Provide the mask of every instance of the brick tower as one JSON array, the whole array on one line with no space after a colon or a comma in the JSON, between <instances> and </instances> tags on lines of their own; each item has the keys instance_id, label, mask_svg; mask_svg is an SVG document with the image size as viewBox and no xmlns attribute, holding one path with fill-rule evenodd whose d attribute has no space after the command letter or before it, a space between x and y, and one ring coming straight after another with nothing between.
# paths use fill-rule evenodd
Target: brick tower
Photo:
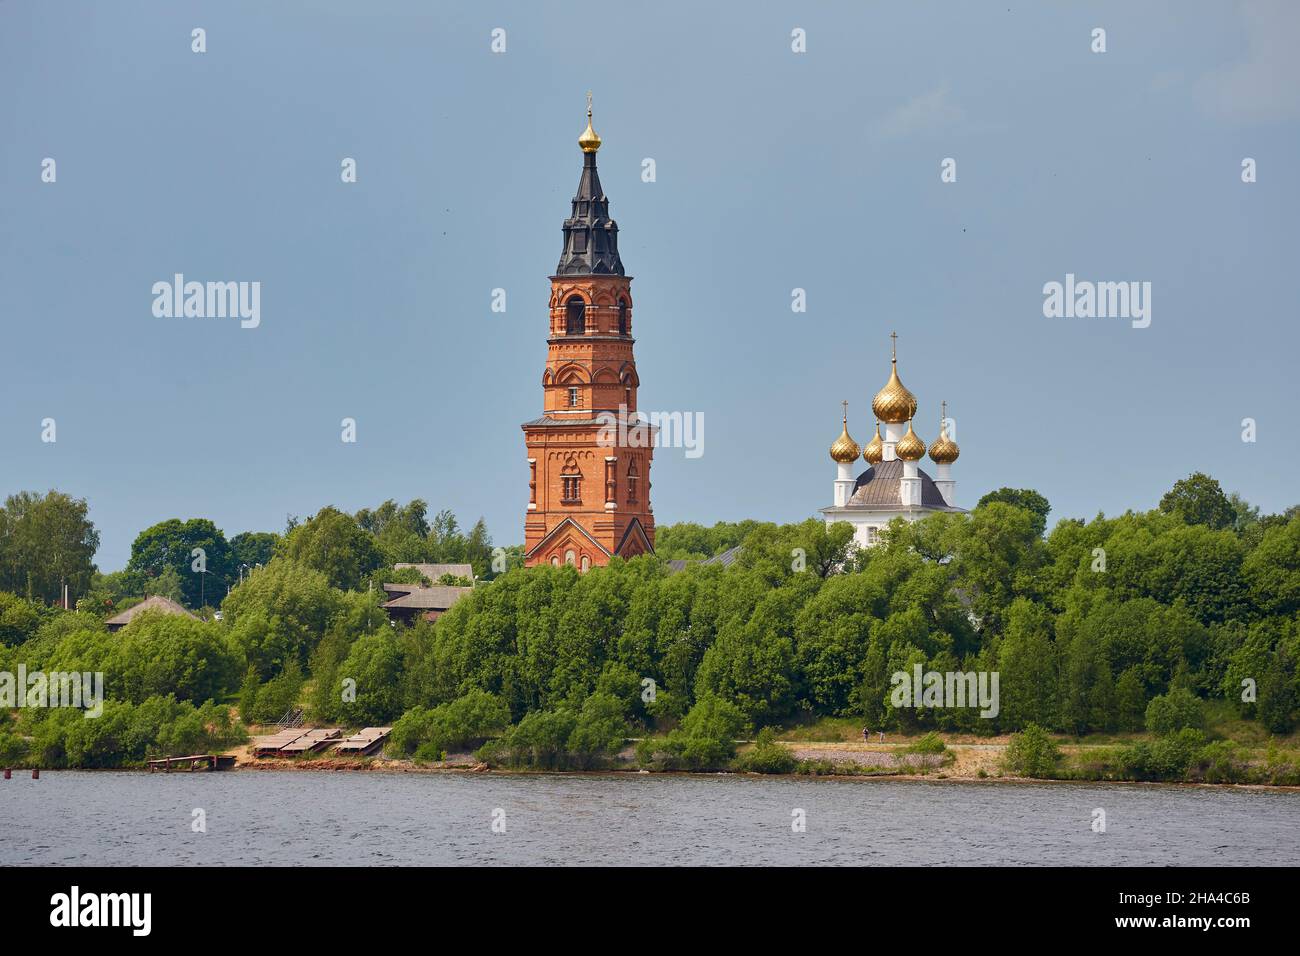
<instances>
[{"instance_id":1,"label":"brick tower","mask_svg":"<svg viewBox=\"0 0 1300 956\"><path fill-rule=\"evenodd\" d=\"M618 226L609 216L608 202L597 174L596 153L602 142L592 128L589 95L587 128L579 139L584 163L570 217L563 224L564 245L556 275L552 276L547 361L543 377L543 416L523 424L529 470L529 496L525 524L526 565L571 563L581 570L607 563L612 556L630 557L653 550L654 528L650 497L650 472L653 438L648 426L636 423L638 379L633 356L631 278L625 276L617 245Z\"/></svg>"}]
</instances>

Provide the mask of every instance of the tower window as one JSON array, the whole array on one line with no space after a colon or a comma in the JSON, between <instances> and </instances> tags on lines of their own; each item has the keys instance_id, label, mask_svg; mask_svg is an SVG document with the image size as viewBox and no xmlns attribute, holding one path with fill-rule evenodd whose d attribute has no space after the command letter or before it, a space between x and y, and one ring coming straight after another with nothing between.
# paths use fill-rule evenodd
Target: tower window
<instances>
[{"instance_id":1,"label":"tower window","mask_svg":"<svg viewBox=\"0 0 1300 956\"><path fill-rule=\"evenodd\" d=\"M581 475L564 475L562 478L562 503L573 504L581 502Z\"/></svg>"},{"instance_id":2,"label":"tower window","mask_svg":"<svg viewBox=\"0 0 1300 956\"><path fill-rule=\"evenodd\" d=\"M634 460L629 466L627 474L628 498L627 496L628 503L637 503L637 486L638 470Z\"/></svg>"},{"instance_id":3,"label":"tower window","mask_svg":"<svg viewBox=\"0 0 1300 956\"><path fill-rule=\"evenodd\" d=\"M574 408L579 407L580 401L580 389L576 386L570 386L568 389L568 403L569 407Z\"/></svg>"},{"instance_id":4,"label":"tower window","mask_svg":"<svg viewBox=\"0 0 1300 956\"><path fill-rule=\"evenodd\" d=\"M620 298L618 306L617 330L619 335L623 335L627 334L627 305L626 300Z\"/></svg>"},{"instance_id":5,"label":"tower window","mask_svg":"<svg viewBox=\"0 0 1300 956\"><path fill-rule=\"evenodd\" d=\"M585 333L585 304L579 296L573 296L566 302L566 334L570 335L581 334Z\"/></svg>"}]
</instances>

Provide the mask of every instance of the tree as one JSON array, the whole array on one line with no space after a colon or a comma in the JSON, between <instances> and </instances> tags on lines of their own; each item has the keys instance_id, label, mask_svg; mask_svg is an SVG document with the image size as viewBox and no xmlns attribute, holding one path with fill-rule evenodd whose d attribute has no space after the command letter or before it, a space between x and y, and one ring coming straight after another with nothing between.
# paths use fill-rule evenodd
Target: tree
<instances>
[{"instance_id":1,"label":"tree","mask_svg":"<svg viewBox=\"0 0 1300 956\"><path fill-rule=\"evenodd\" d=\"M9 496L0 510L0 589L23 595L30 599L53 603L62 600L63 585L67 585L75 598L87 590L95 568L92 559L99 545L99 535L88 518L88 506L84 499L76 499L52 489L44 496L31 492L22 492Z\"/></svg>"},{"instance_id":2,"label":"tree","mask_svg":"<svg viewBox=\"0 0 1300 956\"><path fill-rule=\"evenodd\" d=\"M304 665L333 618L343 607L342 596L330 587L324 574L291 561L277 558L232 590L222 603L223 622L231 627L233 640L243 649L250 664L256 667L260 678L265 679L277 673L290 659Z\"/></svg>"},{"instance_id":3,"label":"tree","mask_svg":"<svg viewBox=\"0 0 1300 956\"><path fill-rule=\"evenodd\" d=\"M358 588L366 576L381 566L383 559L371 536L350 516L328 505L310 519L294 527L281 542L279 554L307 567L323 572L331 586L344 590Z\"/></svg>"},{"instance_id":4,"label":"tree","mask_svg":"<svg viewBox=\"0 0 1300 956\"><path fill-rule=\"evenodd\" d=\"M280 538L278 534L271 532L243 532L230 539L231 574L235 580L239 580L241 567L248 574L260 564L264 565L270 562Z\"/></svg>"},{"instance_id":5,"label":"tree","mask_svg":"<svg viewBox=\"0 0 1300 956\"><path fill-rule=\"evenodd\" d=\"M34 635L42 620L41 606L9 593L0 592L0 645L12 646L22 644Z\"/></svg>"},{"instance_id":6,"label":"tree","mask_svg":"<svg viewBox=\"0 0 1300 956\"><path fill-rule=\"evenodd\" d=\"M1233 527L1238 517L1232 503L1223 491L1218 481L1201 472L1195 472L1187 478L1177 481L1171 490L1164 495L1159 504L1159 510L1177 517L1187 524L1201 524L1217 530Z\"/></svg>"},{"instance_id":7,"label":"tree","mask_svg":"<svg viewBox=\"0 0 1300 956\"><path fill-rule=\"evenodd\" d=\"M1047 518L1051 510L1050 502L1042 495L1033 489L1016 489L1004 487L995 491L987 493L977 502L977 509L991 502L1001 502L1027 511L1034 515L1033 525L1036 535L1040 536L1045 532Z\"/></svg>"},{"instance_id":8,"label":"tree","mask_svg":"<svg viewBox=\"0 0 1300 956\"><path fill-rule=\"evenodd\" d=\"M127 569L148 579L158 579L169 568L178 575L184 603L193 608L219 603L231 582L231 561L230 548L223 532L209 519L194 518L183 522L178 519L170 519L151 526L140 533L133 543ZM159 593L159 588L146 580L146 589L153 593Z\"/></svg>"},{"instance_id":9,"label":"tree","mask_svg":"<svg viewBox=\"0 0 1300 956\"><path fill-rule=\"evenodd\" d=\"M1249 589L1249 597L1258 614L1272 616L1293 616L1300 612L1300 515L1284 523L1267 528L1259 543L1242 562L1241 570Z\"/></svg>"}]
</instances>

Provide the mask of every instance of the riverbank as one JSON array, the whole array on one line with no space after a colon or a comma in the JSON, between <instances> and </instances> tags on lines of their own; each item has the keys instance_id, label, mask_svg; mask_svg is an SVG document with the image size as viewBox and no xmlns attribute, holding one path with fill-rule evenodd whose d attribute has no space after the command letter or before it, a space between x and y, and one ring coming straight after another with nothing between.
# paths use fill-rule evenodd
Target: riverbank
<instances>
[{"instance_id":1,"label":"riverbank","mask_svg":"<svg viewBox=\"0 0 1300 956\"><path fill-rule=\"evenodd\" d=\"M701 775L771 776L790 778L875 779L900 781L1008 783L1013 784L1052 783L1114 783L1175 785L1217 788L1270 790L1300 793L1300 784L1244 781L1148 780L1118 776L1079 776L1069 769L1096 759L1097 755L1114 749L1109 744L1074 744L1061 746L1067 772L1053 777L1030 777L1008 772L1005 765L1009 736L971 742L946 742L944 754L921 759L908 751L916 741L904 738L896 742L864 742L789 740L781 743L800 764L796 773L764 774L734 770L701 771L693 774L682 771L649 770L637 764L635 743L630 743L608 765L595 770L545 770L492 766L470 753L449 754L444 760L433 762L383 756L305 755L291 758L253 757L250 746L237 747L225 752L236 759L236 769L257 772L331 772L525 775L556 772L577 776L638 773ZM741 754L749 744L741 744Z\"/></svg>"}]
</instances>

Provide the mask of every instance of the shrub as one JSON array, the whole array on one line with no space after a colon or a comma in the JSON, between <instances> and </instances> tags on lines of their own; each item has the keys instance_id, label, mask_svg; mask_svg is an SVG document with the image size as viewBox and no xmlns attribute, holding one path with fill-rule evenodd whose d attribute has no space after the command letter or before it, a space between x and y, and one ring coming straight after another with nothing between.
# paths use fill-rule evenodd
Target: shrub
<instances>
[{"instance_id":1,"label":"shrub","mask_svg":"<svg viewBox=\"0 0 1300 956\"><path fill-rule=\"evenodd\" d=\"M638 758L643 764L656 763L664 769L685 769L694 770L717 769L727 766L736 753L735 739L747 731L748 725L743 713L733 704L713 694L707 694L700 698L683 719L681 725L666 737L654 742L651 748L638 748Z\"/></svg>"},{"instance_id":2,"label":"shrub","mask_svg":"<svg viewBox=\"0 0 1300 956\"><path fill-rule=\"evenodd\" d=\"M1150 732L1162 735L1172 734L1185 728L1203 728L1205 717L1202 703L1194 694L1183 688L1175 688L1167 694L1152 698L1147 707L1145 718L1146 727Z\"/></svg>"},{"instance_id":3,"label":"shrub","mask_svg":"<svg viewBox=\"0 0 1300 956\"><path fill-rule=\"evenodd\" d=\"M775 733L771 727L761 730L755 744L750 750L740 755L735 762L735 769L744 772L771 774L786 774L794 772L799 763L788 748L777 742Z\"/></svg>"},{"instance_id":4,"label":"shrub","mask_svg":"<svg viewBox=\"0 0 1300 956\"><path fill-rule=\"evenodd\" d=\"M1045 729L1034 723L1028 723L1023 731L1012 736L1005 755L1005 763L1008 771L1018 776L1044 778L1054 777L1060 756L1058 747Z\"/></svg>"},{"instance_id":5,"label":"shrub","mask_svg":"<svg viewBox=\"0 0 1300 956\"><path fill-rule=\"evenodd\" d=\"M947 747L936 732L930 731L906 747L901 749L903 753L927 755L943 755L948 753Z\"/></svg>"}]
</instances>

